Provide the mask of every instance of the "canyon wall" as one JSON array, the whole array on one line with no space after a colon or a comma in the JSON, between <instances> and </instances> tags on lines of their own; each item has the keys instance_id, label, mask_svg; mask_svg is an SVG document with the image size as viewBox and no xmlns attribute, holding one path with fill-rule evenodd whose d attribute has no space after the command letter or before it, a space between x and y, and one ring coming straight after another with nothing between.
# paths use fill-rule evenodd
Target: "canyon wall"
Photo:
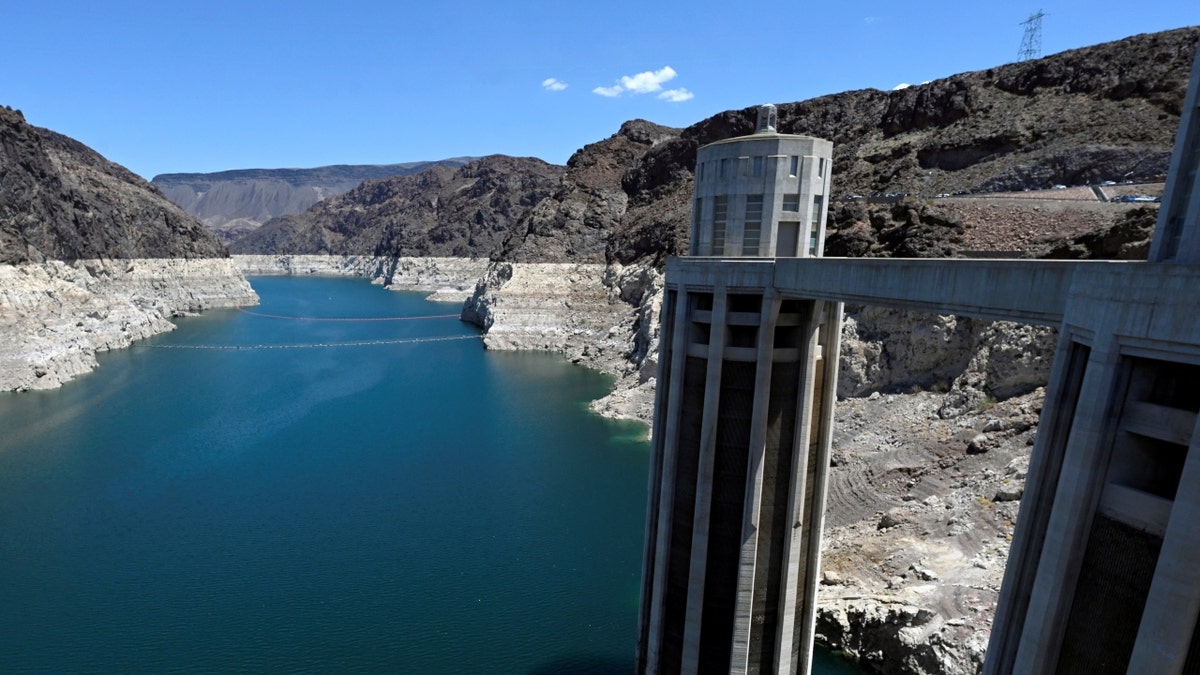
<instances>
[{"instance_id":1,"label":"canyon wall","mask_svg":"<svg viewBox=\"0 0 1200 675\"><path fill-rule=\"evenodd\" d=\"M95 353L128 346L136 340L175 329L169 318L207 309L257 304L257 295L227 257L203 259L149 259L56 261L0 265L0 392L52 388L92 370L97 365Z\"/></svg>"}]
</instances>

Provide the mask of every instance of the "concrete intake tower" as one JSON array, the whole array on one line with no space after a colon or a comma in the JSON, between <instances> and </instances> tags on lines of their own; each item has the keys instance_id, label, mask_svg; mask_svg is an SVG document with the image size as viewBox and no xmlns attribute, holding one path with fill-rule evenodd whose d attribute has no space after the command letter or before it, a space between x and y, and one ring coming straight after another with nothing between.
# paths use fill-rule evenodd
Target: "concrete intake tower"
<instances>
[{"instance_id":1,"label":"concrete intake tower","mask_svg":"<svg viewBox=\"0 0 1200 675\"><path fill-rule=\"evenodd\" d=\"M771 257L818 257L824 244L833 144L823 139L775 132L775 106L761 107L755 134L712 143L698 151L690 255L710 263L699 270L669 269L665 288L641 612L637 657L639 672L791 672L810 659L815 618L812 604L802 600L814 595L825 499L831 421L842 303L786 298L774 290Z\"/></svg>"},{"instance_id":2,"label":"concrete intake tower","mask_svg":"<svg viewBox=\"0 0 1200 675\"><path fill-rule=\"evenodd\" d=\"M664 293L637 657L638 673L809 673L843 301L908 310L1055 326L1059 337L984 666L984 674L1200 674L1200 295L1200 56L1197 51L1148 260L822 259L832 145L825 140L776 133L773 106L760 110L757 133L704 146L698 151L691 256L668 260Z\"/></svg>"}]
</instances>

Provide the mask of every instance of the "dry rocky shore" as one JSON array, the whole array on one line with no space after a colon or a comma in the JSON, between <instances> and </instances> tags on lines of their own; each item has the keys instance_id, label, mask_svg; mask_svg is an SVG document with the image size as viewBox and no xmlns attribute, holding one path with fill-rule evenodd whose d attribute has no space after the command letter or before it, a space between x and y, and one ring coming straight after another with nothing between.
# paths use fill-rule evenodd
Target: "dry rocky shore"
<instances>
[{"instance_id":1,"label":"dry rocky shore","mask_svg":"<svg viewBox=\"0 0 1200 675\"><path fill-rule=\"evenodd\" d=\"M96 353L129 346L134 341L176 328L168 318L212 308L257 304L257 296L228 258L197 259L148 259L59 261L0 264L0 391L18 391L54 388L96 367Z\"/></svg>"}]
</instances>

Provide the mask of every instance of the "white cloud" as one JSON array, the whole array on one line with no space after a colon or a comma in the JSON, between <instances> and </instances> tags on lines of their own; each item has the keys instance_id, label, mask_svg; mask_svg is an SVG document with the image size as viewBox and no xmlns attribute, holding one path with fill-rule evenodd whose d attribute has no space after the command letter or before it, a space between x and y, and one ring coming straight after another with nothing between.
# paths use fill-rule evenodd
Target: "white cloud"
<instances>
[{"instance_id":1,"label":"white cloud","mask_svg":"<svg viewBox=\"0 0 1200 675\"><path fill-rule=\"evenodd\" d=\"M906 89L912 86L911 84L902 82L893 87L891 91L896 91Z\"/></svg>"},{"instance_id":2,"label":"white cloud","mask_svg":"<svg viewBox=\"0 0 1200 675\"><path fill-rule=\"evenodd\" d=\"M676 77L677 73L669 65L657 71L647 71L631 76L623 76L620 80L624 88L635 93L653 93L662 89L662 84Z\"/></svg>"},{"instance_id":3,"label":"white cloud","mask_svg":"<svg viewBox=\"0 0 1200 675\"><path fill-rule=\"evenodd\" d=\"M569 85L566 83L560 81L552 77L544 80L541 85L546 91L564 91Z\"/></svg>"},{"instance_id":4,"label":"white cloud","mask_svg":"<svg viewBox=\"0 0 1200 675\"><path fill-rule=\"evenodd\" d=\"M685 88L678 88L664 91L659 94L657 98L676 103L686 101L694 98L694 94Z\"/></svg>"},{"instance_id":5,"label":"white cloud","mask_svg":"<svg viewBox=\"0 0 1200 675\"><path fill-rule=\"evenodd\" d=\"M627 75L619 78L618 83L610 87L595 87L592 92L605 97L616 97L628 92L634 94L644 94L660 92L659 97L665 100L676 101L688 100L694 95L683 88L662 92L662 84L676 78L677 74L669 65L657 71L646 71L631 76Z\"/></svg>"}]
</instances>

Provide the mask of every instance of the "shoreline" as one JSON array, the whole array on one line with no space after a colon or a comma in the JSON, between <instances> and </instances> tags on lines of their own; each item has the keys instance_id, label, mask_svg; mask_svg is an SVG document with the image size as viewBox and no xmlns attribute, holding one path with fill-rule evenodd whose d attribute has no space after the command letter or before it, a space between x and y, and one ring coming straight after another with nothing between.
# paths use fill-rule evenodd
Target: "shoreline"
<instances>
[{"instance_id":1,"label":"shoreline","mask_svg":"<svg viewBox=\"0 0 1200 675\"><path fill-rule=\"evenodd\" d=\"M977 672L982 660L1020 498L1041 399L1038 358L1054 338L1022 327L865 308L849 308L844 322L833 464L817 625L820 642L874 672L952 674ZM602 416L640 422L650 435L663 277L650 267L563 263L509 263L450 258L383 258L368 256L237 256L203 264L174 261L93 261L0 267L0 331L27 330L25 345L43 345L49 369L32 379L53 387L95 367L94 352L122 347L175 326L166 319L210 307L250 305L258 300L241 274L356 276L391 290L427 292L431 300L461 303L461 318L483 328L485 348L500 350L542 349L612 377L611 392L588 406ZM931 372L946 386L903 384ZM1011 395L990 396L1006 387L1015 389ZM7 374L11 353L0 357Z\"/></svg>"},{"instance_id":2,"label":"shoreline","mask_svg":"<svg viewBox=\"0 0 1200 675\"><path fill-rule=\"evenodd\" d=\"M228 258L198 259L147 259L58 261L0 265L0 392L53 389L97 367L96 353L130 346L135 341L176 328L168 319L213 308L257 305L258 296Z\"/></svg>"}]
</instances>

